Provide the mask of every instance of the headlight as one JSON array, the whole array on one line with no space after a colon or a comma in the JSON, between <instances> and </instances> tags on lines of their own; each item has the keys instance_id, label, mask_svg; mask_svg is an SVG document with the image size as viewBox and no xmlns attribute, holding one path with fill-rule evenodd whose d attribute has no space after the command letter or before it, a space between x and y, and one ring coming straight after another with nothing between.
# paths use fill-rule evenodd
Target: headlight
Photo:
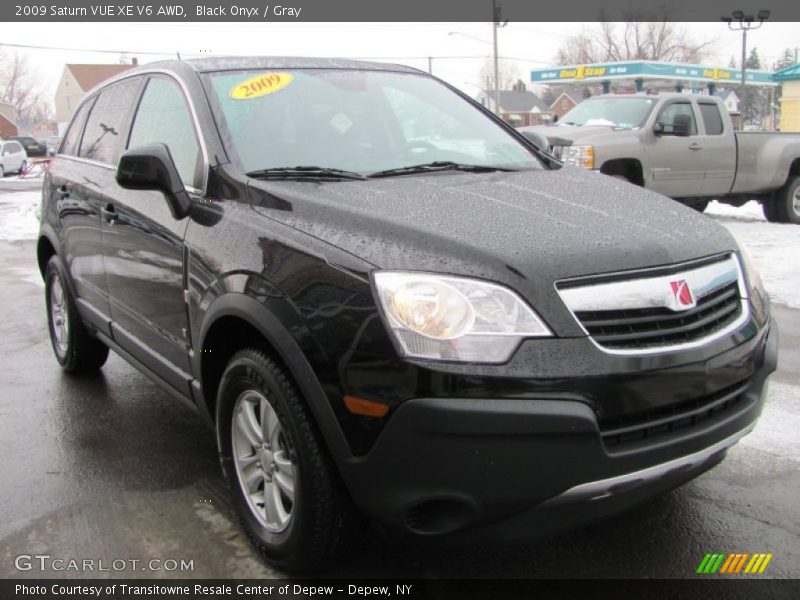
<instances>
[{"instance_id":1,"label":"headlight","mask_svg":"<svg viewBox=\"0 0 800 600\"><path fill-rule=\"evenodd\" d=\"M752 308L759 322L765 323L768 317L770 308L770 302L769 297L764 287L758 270L748 249L742 244L740 244L741 254L743 265L748 297Z\"/></svg>"},{"instance_id":2,"label":"headlight","mask_svg":"<svg viewBox=\"0 0 800 600\"><path fill-rule=\"evenodd\" d=\"M508 360L523 338L553 335L536 313L512 290L496 284L467 278L408 272L379 271L374 274L374 280L381 307L390 331L402 355L409 357L465 362L502 363Z\"/></svg>"},{"instance_id":3,"label":"headlight","mask_svg":"<svg viewBox=\"0 0 800 600\"><path fill-rule=\"evenodd\" d=\"M574 145L570 146L554 146L554 155L565 163L574 166L582 167L590 169L594 168L594 153L593 146L589 145Z\"/></svg>"}]
</instances>

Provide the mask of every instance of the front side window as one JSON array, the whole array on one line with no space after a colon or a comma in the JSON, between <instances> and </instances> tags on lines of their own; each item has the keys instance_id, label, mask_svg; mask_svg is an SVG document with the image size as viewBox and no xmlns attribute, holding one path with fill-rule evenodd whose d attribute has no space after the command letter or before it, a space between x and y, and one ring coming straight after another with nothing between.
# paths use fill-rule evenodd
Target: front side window
<instances>
[{"instance_id":1,"label":"front side window","mask_svg":"<svg viewBox=\"0 0 800 600\"><path fill-rule=\"evenodd\" d=\"M675 102L666 106L659 115L657 122L663 126L663 131L668 134L673 133L675 129L674 124L676 116L681 115L685 115L689 117L690 121L690 125L689 129L690 135L697 135L697 126L691 104L688 102Z\"/></svg>"},{"instance_id":2,"label":"front side window","mask_svg":"<svg viewBox=\"0 0 800 600\"><path fill-rule=\"evenodd\" d=\"M122 130L139 82L139 79L130 79L113 85L101 91L91 110L80 145L79 156L85 158L112 165L116 165L123 146L126 132Z\"/></svg>"},{"instance_id":3,"label":"front side window","mask_svg":"<svg viewBox=\"0 0 800 600\"><path fill-rule=\"evenodd\" d=\"M201 186L201 167L202 163L199 145L188 107L178 86L169 80L159 77L149 79L133 122L128 148L155 143L164 143L168 148L182 180L186 185L197 188Z\"/></svg>"},{"instance_id":4,"label":"front side window","mask_svg":"<svg viewBox=\"0 0 800 600\"><path fill-rule=\"evenodd\" d=\"M708 103L704 103L700 102L699 106L705 129L707 135L721 135L723 132L723 122L717 105Z\"/></svg>"},{"instance_id":5,"label":"front side window","mask_svg":"<svg viewBox=\"0 0 800 600\"><path fill-rule=\"evenodd\" d=\"M273 72L261 71L220 72L208 74L204 80L221 115L226 145L230 145L247 172L272 168L306 166L343 169L364 174L407 166L442 161L511 169L544 169L542 165L525 146L473 105L437 81L425 76L394 72L330 69L291 69Z\"/></svg>"},{"instance_id":6,"label":"front side window","mask_svg":"<svg viewBox=\"0 0 800 600\"><path fill-rule=\"evenodd\" d=\"M77 156L80 142L81 133L88 113L92 105L94 100L89 100L82 106L74 118L69 128L64 137L59 153L72 156Z\"/></svg>"}]
</instances>

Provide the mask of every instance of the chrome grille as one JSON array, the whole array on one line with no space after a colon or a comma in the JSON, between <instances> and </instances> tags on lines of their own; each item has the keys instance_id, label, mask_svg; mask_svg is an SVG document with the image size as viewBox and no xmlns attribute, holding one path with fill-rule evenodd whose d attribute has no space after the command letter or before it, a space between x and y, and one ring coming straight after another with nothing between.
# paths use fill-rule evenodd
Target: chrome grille
<instances>
[{"instance_id":1,"label":"chrome grille","mask_svg":"<svg viewBox=\"0 0 800 600\"><path fill-rule=\"evenodd\" d=\"M624 274L609 281L585 285L570 282L558 291L582 327L597 345L610 352L627 353L641 353L672 350L707 342L731 331L743 323L747 316L743 281L738 261L731 255L700 266L670 270L665 274L654 276ZM681 299L673 287L684 283L691 291L690 295Z\"/></svg>"}]
</instances>

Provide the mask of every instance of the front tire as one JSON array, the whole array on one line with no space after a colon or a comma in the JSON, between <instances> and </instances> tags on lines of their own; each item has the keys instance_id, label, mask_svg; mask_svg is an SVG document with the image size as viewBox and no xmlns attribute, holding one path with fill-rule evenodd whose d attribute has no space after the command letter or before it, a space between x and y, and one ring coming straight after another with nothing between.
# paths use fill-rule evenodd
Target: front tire
<instances>
[{"instance_id":1,"label":"front tire","mask_svg":"<svg viewBox=\"0 0 800 600\"><path fill-rule=\"evenodd\" d=\"M328 566L345 555L355 534L358 520L307 406L283 369L263 351L254 348L240 351L229 362L220 381L217 418L221 460L240 519L249 537L269 562L288 571L312 571Z\"/></svg>"},{"instance_id":2,"label":"front tire","mask_svg":"<svg viewBox=\"0 0 800 600\"><path fill-rule=\"evenodd\" d=\"M774 201L776 204L776 212L781 222L785 223L800 224L800 176L789 180L786 185L776 192Z\"/></svg>"},{"instance_id":3,"label":"front tire","mask_svg":"<svg viewBox=\"0 0 800 600\"><path fill-rule=\"evenodd\" d=\"M48 322L50 337L55 356L64 371L71 373L90 373L98 370L106 363L110 348L89 334L83 324L65 275L65 270L59 257L55 254L47 264L45 275L45 288Z\"/></svg>"}]
</instances>

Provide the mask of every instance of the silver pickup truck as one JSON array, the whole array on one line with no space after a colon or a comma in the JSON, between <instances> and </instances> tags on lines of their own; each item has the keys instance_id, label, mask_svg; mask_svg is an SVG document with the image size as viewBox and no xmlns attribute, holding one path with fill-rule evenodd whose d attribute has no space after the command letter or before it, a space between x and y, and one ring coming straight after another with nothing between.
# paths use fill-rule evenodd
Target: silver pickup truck
<instances>
[{"instance_id":1,"label":"silver pickup truck","mask_svg":"<svg viewBox=\"0 0 800 600\"><path fill-rule=\"evenodd\" d=\"M752 199L760 202L768 221L800 224L800 134L761 132L735 132L724 103L717 97L674 93L648 94L608 94L587 99L565 115L557 124L519 129L535 144L546 145L555 156L568 164L596 170L664 194L702 211L711 199L739 206Z\"/></svg>"}]
</instances>

